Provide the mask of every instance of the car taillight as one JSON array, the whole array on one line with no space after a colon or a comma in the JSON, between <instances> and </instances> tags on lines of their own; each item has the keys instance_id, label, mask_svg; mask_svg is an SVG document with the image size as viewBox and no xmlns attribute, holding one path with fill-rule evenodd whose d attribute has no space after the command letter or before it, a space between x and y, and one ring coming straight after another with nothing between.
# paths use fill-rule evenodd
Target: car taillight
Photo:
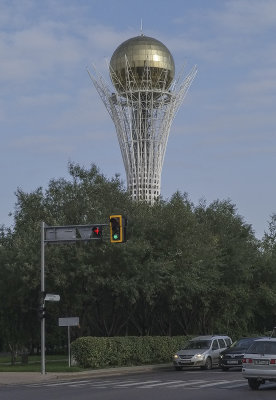
<instances>
[{"instance_id":1,"label":"car taillight","mask_svg":"<svg viewBox=\"0 0 276 400\"><path fill-rule=\"evenodd\" d=\"M243 358L242 363L246 364L247 363L251 363L254 361L250 358Z\"/></svg>"},{"instance_id":2,"label":"car taillight","mask_svg":"<svg viewBox=\"0 0 276 400\"><path fill-rule=\"evenodd\" d=\"M270 362L270 364L276 364L276 359L271 359Z\"/></svg>"}]
</instances>

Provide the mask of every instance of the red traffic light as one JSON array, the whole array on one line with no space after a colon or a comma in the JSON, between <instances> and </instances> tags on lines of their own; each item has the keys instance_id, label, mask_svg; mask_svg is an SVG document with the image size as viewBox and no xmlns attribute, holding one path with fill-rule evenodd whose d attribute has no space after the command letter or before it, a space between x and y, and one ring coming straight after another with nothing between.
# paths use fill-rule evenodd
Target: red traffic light
<instances>
[{"instance_id":1,"label":"red traffic light","mask_svg":"<svg viewBox=\"0 0 276 400\"><path fill-rule=\"evenodd\" d=\"M93 236L99 238L103 237L102 236L102 227L97 226L93 226L92 228Z\"/></svg>"}]
</instances>

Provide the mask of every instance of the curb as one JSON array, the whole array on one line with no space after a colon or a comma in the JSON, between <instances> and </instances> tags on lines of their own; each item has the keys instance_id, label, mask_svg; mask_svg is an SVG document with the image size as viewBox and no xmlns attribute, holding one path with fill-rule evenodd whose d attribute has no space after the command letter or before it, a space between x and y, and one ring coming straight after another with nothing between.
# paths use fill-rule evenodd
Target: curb
<instances>
[{"instance_id":1,"label":"curb","mask_svg":"<svg viewBox=\"0 0 276 400\"><path fill-rule=\"evenodd\" d=\"M76 379L76 380L86 378L102 377L109 376L116 376L124 374L130 374L148 372L164 369L171 368L172 364L160 364L156 365L148 365L140 366L124 367L110 368L77 372L59 373L50 372L43 375L38 372L0 372L0 386L11 385L27 384L38 383L48 381Z\"/></svg>"}]
</instances>

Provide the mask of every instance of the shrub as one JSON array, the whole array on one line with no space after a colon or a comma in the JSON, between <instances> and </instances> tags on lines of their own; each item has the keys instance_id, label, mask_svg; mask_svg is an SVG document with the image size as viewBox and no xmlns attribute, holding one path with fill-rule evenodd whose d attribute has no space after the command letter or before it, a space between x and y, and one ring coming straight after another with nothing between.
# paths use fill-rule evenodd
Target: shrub
<instances>
[{"instance_id":1,"label":"shrub","mask_svg":"<svg viewBox=\"0 0 276 400\"><path fill-rule=\"evenodd\" d=\"M188 340L187 336L166 337L164 336L147 336L141 337L128 336L124 337L80 337L71 344L72 355L79 365L84 368L100 368L120 366L139 365L155 363L159 363L170 362L174 353Z\"/></svg>"}]
</instances>

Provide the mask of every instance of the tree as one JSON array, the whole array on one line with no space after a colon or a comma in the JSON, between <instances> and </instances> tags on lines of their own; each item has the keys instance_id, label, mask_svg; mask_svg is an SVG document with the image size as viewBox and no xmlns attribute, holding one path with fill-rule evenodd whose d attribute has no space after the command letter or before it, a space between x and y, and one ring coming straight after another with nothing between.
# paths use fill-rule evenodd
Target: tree
<instances>
[{"instance_id":1,"label":"tree","mask_svg":"<svg viewBox=\"0 0 276 400\"><path fill-rule=\"evenodd\" d=\"M262 242L262 257L258 266L259 267L255 269L253 278L254 280L254 287L251 289L254 290L256 309L255 320L256 326L264 331L270 330L275 326L276 316L275 308L276 306L276 271L275 267L276 263L276 214L272 214L268 227L268 232L265 232Z\"/></svg>"},{"instance_id":2,"label":"tree","mask_svg":"<svg viewBox=\"0 0 276 400\"><path fill-rule=\"evenodd\" d=\"M46 292L60 294L62 300L58 303L47 303L46 319L47 347L63 346L66 341L64 333L57 325L58 317L80 316L81 329L73 331L75 335L113 336L118 335L168 335L221 332L244 334L267 323L269 314L274 306L273 298L275 277L273 271L275 251L272 232L260 249L260 243L254 236L251 226L245 223L230 200L215 201L208 205L203 200L196 206L190 201L186 193L176 192L168 202L160 198L153 206L143 202L136 203L132 201L118 176L108 181L93 164L87 169L71 162L68 166L70 179L52 179L46 189L39 188L29 194L18 188L16 193L17 199L14 216L14 228L9 230L2 229L0 252L2 283L0 295L9 307L0 306L0 325L2 329L7 320L7 331L4 341L7 346L10 329L8 318L13 315L14 325L24 333L21 337L14 335L13 346L28 346L30 349L39 346L39 322L36 315L40 297L40 254L41 220L50 225L74 225L100 223L108 225L110 214L122 214L128 217L127 244L111 244L109 240L109 226L103 228L103 240L60 245L45 245L45 272ZM263 316L258 301L268 307ZM3 282L11 282L13 288L11 293ZM260 282L256 289L255 276ZM16 303L14 293L20 301Z\"/></svg>"}]
</instances>

